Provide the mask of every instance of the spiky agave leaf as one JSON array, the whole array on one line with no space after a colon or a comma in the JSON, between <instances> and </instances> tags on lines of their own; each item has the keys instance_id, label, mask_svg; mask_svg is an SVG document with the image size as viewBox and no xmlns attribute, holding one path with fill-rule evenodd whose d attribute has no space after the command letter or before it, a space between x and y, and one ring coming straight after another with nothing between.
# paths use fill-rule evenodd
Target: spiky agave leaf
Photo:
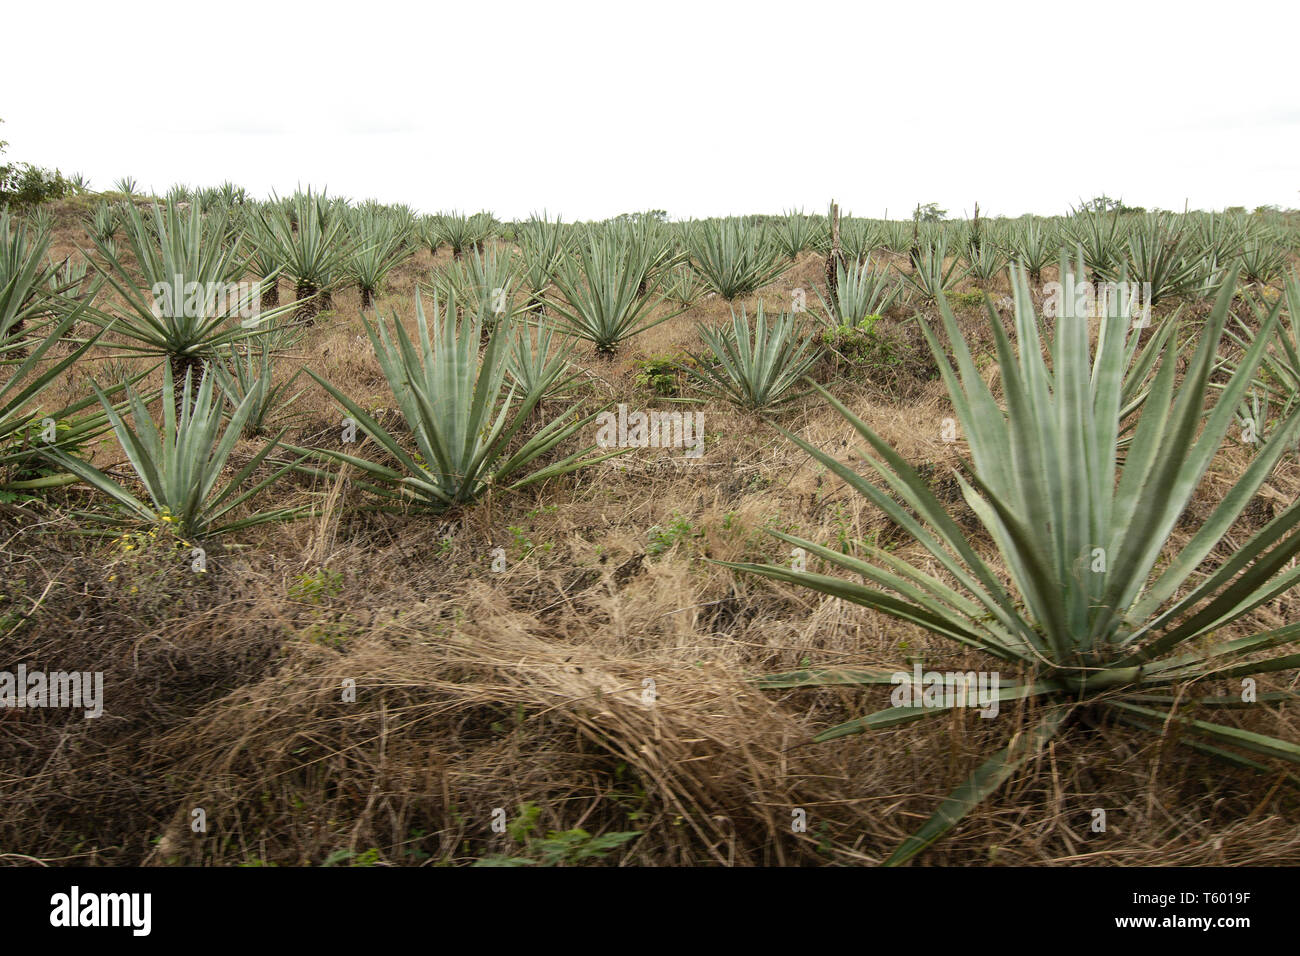
<instances>
[{"instance_id":1,"label":"spiky agave leaf","mask_svg":"<svg viewBox=\"0 0 1300 956\"><path fill-rule=\"evenodd\" d=\"M298 306L295 314L300 321L310 325L321 306L320 297L328 296L335 277L343 274L343 265L355 246L346 233L346 218L324 194L315 194L309 190L282 201L274 200L258 213L254 226L255 244L268 246L273 260L280 262L284 274L294 281Z\"/></svg>"},{"instance_id":2,"label":"spiky agave leaf","mask_svg":"<svg viewBox=\"0 0 1300 956\"><path fill-rule=\"evenodd\" d=\"M1130 230L1126 262L1128 278L1148 291L1147 298L1151 305L1171 296L1183 293L1192 283L1197 273L1198 263L1187 255L1188 237L1184 226L1176 228L1167 214L1149 215Z\"/></svg>"},{"instance_id":3,"label":"spiky agave leaf","mask_svg":"<svg viewBox=\"0 0 1300 956\"><path fill-rule=\"evenodd\" d=\"M774 232L778 245L788 260L795 260L800 253L818 247L827 228L821 217L806 215L800 210L786 211L783 216L776 220Z\"/></svg>"},{"instance_id":4,"label":"spiky agave leaf","mask_svg":"<svg viewBox=\"0 0 1300 956\"><path fill-rule=\"evenodd\" d=\"M568 234L560 220L550 222L544 214L539 217L535 215L521 225L519 237L522 262L521 278L529 293L528 307L530 311L540 311L543 306L543 296L549 290L555 273L568 250Z\"/></svg>"},{"instance_id":5,"label":"spiky agave leaf","mask_svg":"<svg viewBox=\"0 0 1300 956\"><path fill-rule=\"evenodd\" d=\"M950 254L946 238L941 234L935 234L932 240L924 241L913 261L913 270L903 274L903 279L925 297L934 300L942 300L944 293L951 290L970 270L969 266L961 269L960 257Z\"/></svg>"},{"instance_id":6,"label":"spiky agave leaf","mask_svg":"<svg viewBox=\"0 0 1300 956\"><path fill-rule=\"evenodd\" d=\"M491 324L511 318L518 310L515 300L521 266L519 258L508 250L489 248L455 260L434 273L434 288L442 300L460 304L464 309L491 317L487 321Z\"/></svg>"},{"instance_id":7,"label":"spiky agave leaf","mask_svg":"<svg viewBox=\"0 0 1300 956\"><path fill-rule=\"evenodd\" d=\"M366 309L373 307L375 299L381 292L384 282L391 270L415 252L407 242L409 231L407 226L395 217L371 214L355 216L348 244L351 250L343 266L345 274L356 284L361 295L361 308Z\"/></svg>"},{"instance_id":8,"label":"spiky agave leaf","mask_svg":"<svg viewBox=\"0 0 1300 956\"><path fill-rule=\"evenodd\" d=\"M1130 318L1120 309L1102 318L1094 351L1086 322L1057 320L1048 362L1024 274L1012 267L1018 355L992 307L987 311L996 346L1005 411L984 380L945 301L938 303L956 366L929 324L922 325L950 394L972 457L958 481L966 500L997 546L1013 586L1005 587L913 467L837 400L823 392L872 449L862 456L880 478L879 485L796 435L788 436L916 537L952 583L877 547L863 546L865 560L778 531L776 536L868 583L778 566L726 563L732 568L815 589L918 625L1020 670L1018 683L998 689L1000 699L1038 698L1045 707L1037 729L988 761L886 862L903 863L945 832L1063 727L1070 708L1086 703L1156 728L1174 722L1204 750L1248 762L1242 751L1300 763L1300 746L1222 724L1185 719L1178 711L1178 687L1189 682L1295 669L1300 655L1275 651L1300 640L1300 624L1207 646L1202 640L1292 587L1300 578L1291 560L1300 552L1300 502L1283 512L1208 573L1200 568L1266 479L1287 443L1300 427L1300 415L1285 420L1187 544L1162 565L1170 535L1212 461L1262 358L1281 304L1276 305L1207 416L1203 412L1236 284L1225 283L1179 383L1175 340L1167 339L1122 467L1118 449L1124 422L1124 382L1134 355ZM849 733L898 722L895 708L854 721ZM908 719L942 712L942 708L915 707ZM845 728L830 728L819 739L841 736Z\"/></svg>"},{"instance_id":9,"label":"spiky agave leaf","mask_svg":"<svg viewBox=\"0 0 1300 956\"><path fill-rule=\"evenodd\" d=\"M1035 283L1041 282L1042 269L1059 256L1061 251L1060 243L1049 223L1041 224L1035 219L1031 217L1024 222L1013 226L1008 239L1008 250L1010 257L1026 270L1031 281Z\"/></svg>"}]
</instances>

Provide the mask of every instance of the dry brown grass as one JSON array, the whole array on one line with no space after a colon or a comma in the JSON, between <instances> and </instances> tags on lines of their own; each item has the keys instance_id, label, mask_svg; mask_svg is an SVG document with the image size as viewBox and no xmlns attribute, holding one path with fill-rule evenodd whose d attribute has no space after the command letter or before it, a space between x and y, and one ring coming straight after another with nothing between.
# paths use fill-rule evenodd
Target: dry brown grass
<instances>
[{"instance_id":1,"label":"dry brown grass","mask_svg":"<svg viewBox=\"0 0 1300 956\"><path fill-rule=\"evenodd\" d=\"M0 513L0 577L11 600L0 605L4 665L104 671L107 715L92 722L57 711L8 712L0 722L0 854L57 863L318 864L344 850L392 864L463 862L520 849L488 827L493 809L538 805L542 829L643 832L609 860L630 864L772 865L875 864L1031 712L1009 707L993 722L966 713L816 746L808 742L820 728L883 706L885 692L841 689L758 692L747 679L805 663L897 665L911 652L937 664L979 666L943 642L867 610L780 585L735 576L705 560L782 560L783 547L763 530L771 523L818 541L872 538L923 564L926 557L881 515L758 419L709 403L703 466L655 449L444 518L365 516L347 480L285 482L268 503L313 502L315 518L241 534L238 547L214 550L206 579L156 550L126 553L76 537L64 512L85 493L72 490L57 508ZM1300 862L1296 799L1274 779L1226 768L1157 738L1083 721L920 860L928 864L1224 864ZM914 374L889 386L841 376L831 388L913 463L926 465L940 489L960 447L941 442L940 421L951 412L940 382ZM728 306L710 300L639 337L613 359L580 348L582 402L667 407L634 384L637 360L699 348L695 321L720 322ZM304 363L358 399L383 405L388 393L357 319L358 293L344 289L283 374ZM852 463L851 430L829 409L805 399L781 415L780 424ZM1300 489L1300 466L1286 463L1222 547L1223 554ZM300 402L305 418L290 440L337 443L341 414L314 384ZM426 251L396 270L378 308L410 318L412 290L434 264ZM1244 450L1225 449L1195 502L1202 515L1247 463ZM763 295L771 303L819 280L821 261L808 255ZM1261 707L1248 726L1296 740L1300 735L1287 713ZM323 567L340 577L337 591L311 596L297 584ZM1295 618L1287 596L1254 615L1259 625ZM657 555L649 531L680 521L686 530ZM975 343L989 344L975 309L960 316ZM1108 810L1107 833L1089 832L1094 807ZM492 574L489 553L506 548L507 572ZM206 811L207 833L190 832L192 809ZM791 832L793 810L807 811L808 832ZM356 681L356 702L342 700L346 680ZM901 338L912 334L902 317L890 320ZM647 679L659 694L652 705L642 698ZM69 395L86 387L79 376L63 386Z\"/></svg>"}]
</instances>

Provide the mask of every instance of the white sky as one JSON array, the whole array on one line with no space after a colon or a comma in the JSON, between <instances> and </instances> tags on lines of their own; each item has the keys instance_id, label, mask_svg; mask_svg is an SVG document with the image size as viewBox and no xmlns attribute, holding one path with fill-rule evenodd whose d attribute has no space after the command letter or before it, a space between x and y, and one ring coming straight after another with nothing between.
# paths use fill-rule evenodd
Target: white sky
<instances>
[{"instance_id":1,"label":"white sky","mask_svg":"<svg viewBox=\"0 0 1300 956\"><path fill-rule=\"evenodd\" d=\"M454 4L211 2L200 9L173 2L74 2L10 5L4 13L0 138L10 142L6 158L85 173L99 190L126 173L159 192L176 182L211 186L229 178L259 196L310 184L356 199L406 202L423 211L487 208L506 219L545 209L572 221L658 207L677 217L824 209L831 197L857 215L904 217L915 203L932 201L960 216L978 199L983 214L1061 213L1080 199L1104 193L1147 207L1300 206L1300 109L1294 64L1300 4L1168 2L904 2L877 9L861 2L605 2L470 0Z\"/></svg>"}]
</instances>

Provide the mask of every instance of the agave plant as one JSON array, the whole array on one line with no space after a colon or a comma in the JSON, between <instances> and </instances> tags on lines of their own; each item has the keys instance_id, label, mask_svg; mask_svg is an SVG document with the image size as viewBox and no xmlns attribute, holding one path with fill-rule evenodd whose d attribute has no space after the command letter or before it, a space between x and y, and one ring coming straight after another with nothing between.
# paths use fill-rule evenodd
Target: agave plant
<instances>
[{"instance_id":1,"label":"agave plant","mask_svg":"<svg viewBox=\"0 0 1300 956\"><path fill-rule=\"evenodd\" d=\"M619 220L608 225L608 230L616 242L631 247L636 251L641 278L637 288L637 295L645 296L650 283L657 280L686 258L684 252L679 251L675 234L670 227L650 215L640 215L631 221Z\"/></svg>"},{"instance_id":2,"label":"agave plant","mask_svg":"<svg viewBox=\"0 0 1300 956\"><path fill-rule=\"evenodd\" d=\"M572 344L566 337L556 337L554 329L539 323L520 322L514 329L507 358L507 372L522 396L525 404L541 399L563 388L575 379L577 375L566 375L570 368L570 357L573 351Z\"/></svg>"},{"instance_id":3,"label":"agave plant","mask_svg":"<svg viewBox=\"0 0 1300 956\"><path fill-rule=\"evenodd\" d=\"M1287 249L1272 236L1259 233L1243 241L1238 259L1239 266L1246 282L1258 285L1270 284L1281 275L1287 261Z\"/></svg>"},{"instance_id":4,"label":"agave plant","mask_svg":"<svg viewBox=\"0 0 1300 956\"><path fill-rule=\"evenodd\" d=\"M297 308L295 313L296 319L306 325L312 325L321 307L320 298L328 293L335 275L342 272L342 265L353 249L345 231L345 218L336 212L327 199L308 190L293 197L286 203L273 203L259 214L256 226L256 243L268 246L274 259L282 264L284 273L295 282Z\"/></svg>"},{"instance_id":5,"label":"agave plant","mask_svg":"<svg viewBox=\"0 0 1300 956\"><path fill-rule=\"evenodd\" d=\"M690 308L709 292L709 288L696 271L688 265L684 264L677 267L669 274L666 286L666 298L677 303L683 308Z\"/></svg>"},{"instance_id":6,"label":"agave plant","mask_svg":"<svg viewBox=\"0 0 1300 956\"><path fill-rule=\"evenodd\" d=\"M547 300L547 305L566 323L573 334L594 344L598 352L614 353L622 342L678 314L672 313L656 318L651 317L652 310L663 300L650 300L663 281L662 274L651 280L645 295L637 293L647 275L648 266L644 247L623 241L612 233L590 232L574 254L563 259L553 281L565 302Z\"/></svg>"},{"instance_id":7,"label":"agave plant","mask_svg":"<svg viewBox=\"0 0 1300 956\"><path fill-rule=\"evenodd\" d=\"M913 259L913 271L903 274L903 279L928 299L942 300L944 293L952 290L969 271L969 267L962 269L959 257L949 255L946 239L938 234L933 240L925 242Z\"/></svg>"},{"instance_id":8,"label":"agave plant","mask_svg":"<svg viewBox=\"0 0 1300 956\"><path fill-rule=\"evenodd\" d=\"M438 245L445 244L452 248L453 258L457 260L461 259L466 251L478 250L490 235L494 221L490 215L482 213L469 216L459 212L454 211L440 214L432 220L432 234L435 238L431 250L435 252Z\"/></svg>"},{"instance_id":9,"label":"agave plant","mask_svg":"<svg viewBox=\"0 0 1300 956\"><path fill-rule=\"evenodd\" d=\"M474 313L457 323L455 303L449 301L444 310L434 297L431 323L426 317L420 294L416 293L416 336L413 340L395 314L391 331L386 321L362 319L388 384L417 449L411 452L352 399L308 368L308 373L340 403L370 438L392 459L389 465L326 448L315 453L358 468L365 477L356 483L381 499L380 510L414 510L438 512L472 503L492 489L512 492L611 456L589 457L594 444L551 464L538 468L539 459L595 419L595 414L580 419L572 407L548 422L515 448L511 447L531 418L541 394L532 394L516 403L516 389L506 387L510 331L498 322L479 356L485 314Z\"/></svg>"},{"instance_id":10,"label":"agave plant","mask_svg":"<svg viewBox=\"0 0 1300 956\"><path fill-rule=\"evenodd\" d=\"M166 522L186 538L199 539L217 536L267 522L284 520L302 515L304 508L283 508L236 517L236 510L282 477L296 462L288 463L245 489L245 485L278 446L283 432L267 442L244 466L223 483L223 474L255 403L254 395L247 395L224 423L223 399L214 393L214 374L206 369L194 390L190 369L180 390L175 389L170 366L164 368L164 393L178 391L182 398L178 408L170 402L163 402L164 425L159 429L140 395L126 388L132 421L129 425L97 385L95 391L148 501L139 498L119 482L87 461L54 447L45 453L56 463L114 501L124 510L109 512L77 512L78 516L113 528Z\"/></svg>"},{"instance_id":11,"label":"agave plant","mask_svg":"<svg viewBox=\"0 0 1300 956\"><path fill-rule=\"evenodd\" d=\"M1103 320L1094 353L1086 322L1057 321L1050 364L1044 356L1027 284L1018 267L1012 271L1019 355L990 307L1005 412L986 384L946 303L938 302L958 371L934 331L921 323L952 399L973 460L957 478L966 501L999 549L1011 586L981 556L914 468L830 394L824 395L873 449L863 457L884 482L881 486L794 434L789 437L911 533L949 580L880 548L864 546L866 561L778 531L776 536L864 579L869 583L771 565L731 564L733 568L804 586L912 622L1019 673L993 691L999 701L1032 700L1029 722L1007 747L987 759L885 863L895 866L914 857L990 795L1082 714L1107 715L1157 734L1177 726L1179 742L1238 765L1263 770L1258 756L1300 763L1300 745L1183 713L1193 703L1209 709L1241 702L1197 694L1195 682L1297 668L1300 655L1276 650L1300 639L1300 624L1217 642L1213 635L1295 585L1300 573L1290 562L1300 550L1300 503L1293 505L1208 571L1202 565L1266 479L1300 419L1284 422L1181 550L1168 549L1170 536L1224 438L1259 362L1278 312L1277 305L1202 425L1203 409L1236 282L1226 283L1180 379L1173 345L1164 354L1121 469L1117 453L1130 322L1120 309ZM828 740L942 713L944 706L891 707L828 729L816 739ZM894 682L889 672L812 672L769 677L768 687ZM1293 695L1263 694L1259 700L1279 700Z\"/></svg>"},{"instance_id":12,"label":"agave plant","mask_svg":"<svg viewBox=\"0 0 1300 956\"><path fill-rule=\"evenodd\" d=\"M986 238L979 246L977 251L973 248L969 250L969 272L983 287L995 279L1006 269L1009 260L996 243Z\"/></svg>"},{"instance_id":13,"label":"agave plant","mask_svg":"<svg viewBox=\"0 0 1300 956\"><path fill-rule=\"evenodd\" d=\"M837 279L834 294L823 295L819 289L817 293L826 314L826 321L833 326L855 326L869 315L882 315L897 301L903 290L902 279L890 278L887 272L873 270L869 258L863 262L851 261L847 268L843 262L837 263L836 270Z\"/></svg>"},{"instance_id":14,"label":"agave plant","mask_svg":"<svg viewBox=\"0 0 1300 956\"><path fill-rule=\"evenodd\" d=\"M515 315L515 294L519 281L520 264L518 258L507 251L492 248L481 251L473 251L469 256L456 260L434 274L434 287L442 300L459 303L464 309L492 316L489 324Z\"/></svg>"},{"instance_id":15,"label":"agave plant","mask_svg":"<svg viewBox=\"0 0 1300 956\"><path fill-rule=\"evenodd\" d=\"M25 348L21 343L27 321L43 313L42 300L50 295L47 285L56 275L57 268L46 259L51 239L48 230L32 230L26 223L12 220L6 209L0 209L0 289L4 290L3 310L0 314L0 343L9 346L5 351L13 351Z\"/></svg>"},{"instance_id":16,"label":"agave plant","mask_svg":"<svg viewBox=\"0 0 1300 956\"><path fill-rule=\"evenodd\" d=\"M717 294L729 301L753 293L782 275L789 266L780 246L771 235L755 224L733 218L703 222L695 227L689 237L689 251L691 264Z\"/></svg>"},{"instance_id":17,"label":"agave plant","mask_svg":"<svg viewBox=\"0 0 1300 956\"><path fill-rule=\"evenodd\" d=\"M1265 395L1265 406L1276 404L1283 419L1288 419L1300 404L1300 275L1293 270L1284 283L1285 310L1276 323L1270 344L1261 361L1258 382ZM1237 328L1228 330L1228 335L1242 352L1248 351L1252 341L1262 335L1262 322L1264 317L1255 305L1256 319L1261 325L1261 332L1255 333L1239 318L1236 323ZM1225 357L1222 364L1227 369L1236 369L1240 363L1231 357Z\"/></svg>"},{"instance_id":18,"label":"agave plant","mask_svg":"<svg viewBox=\"0 0 1300 956\"><path fill-rule=\"evenodd\" d=\"M1029 279L1036 284L1042 282L1042 269L1053 261L1060 253L1059 245L1049 227L1042 226L1034 219L1030 217L1023 225L1013 228L1008 244L1011 257L1027 271Z\"/></svg>"},{"instance_id":19,"label":"agave plant","mask_svg":"<svg viewBox=\"0 0 1300 956\"><path fill-rule=\"evenodd\" d=\"M248 401L249 409L243 420L243 436L251 439L269 434L274 421L283 420L284 414L302 394L303 390L288 394L303 369L298 369L289 378L278 383L274 379L273 359L275 354L271 341L265 337L255 342L242 343L233 349L233 353L228 359L215 363L212 367L231 416Z\"/></svg>"},{"instance_id":20,"label":"agave plant","mask_svg":"<svg viewBox=\"0 0 1300 956\"><path fill-rule=\"evenodd\" d=\"M1090 275L1098 279L1113 280L1118 272L1124 254L1125 244L1125 228L1121 222L1119 208L1107 212L1097 209L1076 211L1074 216L1067 221L1065 228L1068 235L1082 251L1082 257Z\"/></svg>"},{"instance_id":21,"label":"agave plant","mask_svg":"<svg viewBox=\"0 0 1300 956\"><path fill-rule=\"evenodd\" d=\"M1147 292L1147 301L1152 305L1169 296L1184 293L1196 278L1198 263L1186 256L1187 235L1182 228L1174 229L1168 215L1153 215L1130 230L1126 267L1128 278L1141 285Z\"/></svg>"},{"instance_id":22,"label":"agave plant","mask_svg":"<svg viewBox=\"0 0 1300 956\"><path fill-rule=\"evenodd\" d=\"M746 409L763 410L790 401L804 393L794 392L794 387L804 376L818 357L812 337L800 337L794 313L781 313L770 326L760 299L752 330L743 305L739 316L732 309L732 328L719 330L703 325L698 326L699 334L709 349L711 356L690 355L694 363L682 368L708 390Z\"/></svg>"},{"instance_id":23,"label":"agave plant","mask_svg":"<svg viewBox=\"0 0 1300 956\"><path fill-rule=\"evenodd\" d=\"M787 212L775 222L775 234L777 243L788 260L794 260L800 253L818 246L826 229L824 222L818 217L806 215L800 210Z\"/></svg>"},{"instance_id":24,"label":"agave plant","mask_svg":"<svg viewBox=\"0 0 1300 956\"><path fill-rule=\"evenodd\" d=\"M22 338L0 333L0 369L6 370L0 381L0 491L30 491L68 483L76 477L31 466L43 461L40 450L49 447L73 450L107 428L106 416L79 414L97 401L94 396L52 409L38 404L44 393L57 379L66 375L103 334L102 329L81 342L72 342L72 351L54 360L51 353L58 343L68 341L68 333L83 316L84 303L72 302L58 315L43 314L26 327ZM12 330L23 321L23 302L27 301L27 317L32 317L41 300L29 300L26 288L33 283L34 275L28 269L9 278L0 289L0 329ZM122 391L120 386L109 390L110 395Z\"/></svg>"},{"instance_id":25,"label":"agave plant","mask_svg":"<svg viewBox=\"0 0 1300 956\"><path fill-rule=\"evenodd\" d=\"M95 265L123 302L111 312L89 308L87 318L103 327L113 323L115 335L126 340L118 346L126 350L166 357L171 364L174 382L179 386L188 370L196 369L234 343L263 333L280 313L276 310L260 310L256 293L239 282L248 269L248 260L240 255L239 245L229 246L222 242L223 224L205 218L198 203L183 211L174 201L152 207L152 230L137 208L129 207L127 239L131 260L97 240L102 262Z\"/></svg>"},{"instance_id":26,"label":"agave plant","mask_svg":"<svg viewBox=\"0 0 1300 956\"><path fill-rule=\"evenodd\" d=\"M357 222L356 233L351 242L352 250L345 263L344 272L356 283L360 293L362 310L372 308L387 276L398 264L410 256L413 250L407 244L407 230L396 218L388 216L361 217Z\"/></svg>"},{"instance_id":27,"label":"agave plant","mask_svg":"<svg viewBox=\"0 0 1300 956\"><path fill-rule=\"evenodd\" d=\"M51 267L47 279L47 290L50 295L61 296L74 301L90 301L101 286L101 281L87 281L87 275L90 270L90 262L81 254L75 262L70 255L60 261L50 260Z\"/></svg>"},{"instance_id":28,"label":"agave plant","mask_svg":"<svg viewBox=\"0 0 1300 956\"><path fill-rule=\"evenodd\" d=\"M894 253L899 254L906 253L912 245L913 239L913 223L905 221L887 221L882 224L882 241L885 248Z\"/></svg>"},{"instance_id":29,"label":"agave plant","mask_svg":"<svg viewBox=\"0 0 1300 956\"><path fill-rule=\"evenodd\" d=\"M550 288L554 274L567 250L566 234L561 221L550 222L543 213L541 218L534 216L521 225L519 238L522 257L521 278L529 294L527 307L530 312L541 312L544 306L544 295Z\"/></svg>"},{"instance_id":30,"label":"agave plant","mask_svg":"<svg viewBox=\"0 0 1300 956\"><path fill-rule=\"evenodd\" d=\"M1186 288L1188 294L1200 300L1212 300L1229 274L1229 268L1214 254L1208 252L1192 263L1192 270Z\"/></svg>"},{"instance_id":31,"label":"agave plant","mask_svg":"<svg viewBox=\"0 0 1300 956\"><path fill-rule=\"evenodd\" d=\"M850 264L863 262L873 253L887 244L884 228L878 221L846 218L841 221L840 233L841 243L841 252L844 260Z\"/></svg>"},{"instance_id":32,"label":"agave plant","mask_svg":"<svg viewBox=\"0 0 1300 956\"><path fill-rule=\"evenodd\" d=\"M260 296L262 305L268 308L279 308L279 277L284 269L284 263L275 245L269 242L254 242L249 258L249 267L261 280Z\"/></svg>"},{"instance_id":33,"label":"agave plant","mask_svg":"<svg viewBox=\"0 0 1300 956\"><path fill-rule=\"evenodd\" d=\"M133 197L138 191L138 182L134 177L128 176L124 176L115 181L113 190Z\"/></svg>"},{"instance_id":34,"label":"agave plant","mask_svg":"<svg viewBox=\"0 0 1300 956\"><path fill-rule=\"evenodd\" d=\"M1194 254L1199 257L1208 257L1217 261L1228 261L1239 253L1247 233L1245 222L1241 217L1227 214L1208 213L1194 218L1192 224L1195 231L1195 240Z\"/></svg>"}]
</instances>

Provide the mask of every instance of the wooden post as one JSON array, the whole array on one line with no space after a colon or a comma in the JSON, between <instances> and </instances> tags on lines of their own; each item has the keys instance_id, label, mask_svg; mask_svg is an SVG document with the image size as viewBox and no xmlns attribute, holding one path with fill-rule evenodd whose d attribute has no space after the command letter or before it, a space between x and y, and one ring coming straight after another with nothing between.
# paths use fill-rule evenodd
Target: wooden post
<instances>
[{"instance_id":1,"label":"wooden post","mask_svg":"<svg viewBox=\"0 0 1300 956\"><path fill-rule=\"evenodd\" d=\"M831 249L826 262L826 284L830 303L838 315L839 310L838 297L838 270L842 260L839 223L839 205L832 200L830 208Z\"/></svg>"}]
</instances>

